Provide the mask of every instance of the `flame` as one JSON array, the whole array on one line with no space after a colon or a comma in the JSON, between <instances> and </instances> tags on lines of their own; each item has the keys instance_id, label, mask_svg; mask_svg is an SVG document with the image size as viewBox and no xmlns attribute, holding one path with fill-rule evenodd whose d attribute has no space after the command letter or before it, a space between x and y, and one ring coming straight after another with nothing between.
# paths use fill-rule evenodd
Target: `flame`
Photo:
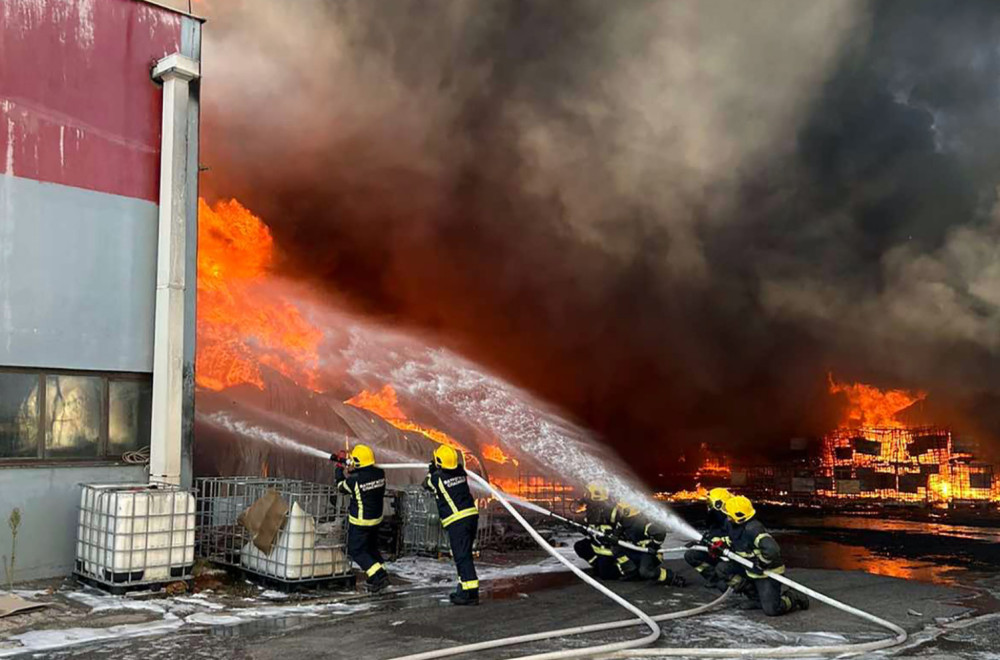
<instances>
[{"instance_id":1,"label":"flame","mask_svg":"<svg viewBox=\"0 0 1000 660\"><path fill-rule=\"evenodd\" d=\"M895 415L913 404L926 398L926 393L894 389L883 391L873 386L862 383L849 384L836 382L831 374L828 375L829 383L830 394L844 393L848 399L849 407L842 425L847 427L858 426L889 428L902 428L903 424L895 419Z\"/></svg>"},{"instance_id":2,"label":"flame","mask_svg":"<svg viewBox=\"0 0 1000 660\"><path fill-rule=\"evenodd\" d=\"M409 420L406 415L399 406L397 393L391 384L386 384L377 393L365 390L344 402L350 405L372 412L400 430L416 432L439 444L443 444L454 448L464 453L468 459L471 454L468 449L456 440L442 431L429 427L422 426Z\"/></svg>"},{"instance_id":3,"label":"flame","mask_svg":"<svg viewBox=\"0 0 1000 660\"><path fill-rule=\"evenodd\" d=\"M245 382L264 389L259 364L266 364L304 387L318 391L318 349L324 334L305 320L297 307L280 297L264 284L273 283L273 239L264 223L234 199L211 206L199 199L196 382L203 387L217 391Z\"/></svg>"},{"instance_id":4,"label":"flame","mask_svg":"<svg viewBox=\"0 0 1000 660\"><path fill-rule=\"evenodd\" d=\"M708 499L708 490L699 483L696 485L695 490L682 490L671 493L667 492L659 492L654 494L654 499L670 502L680 502L703 501Z\"/></svg>"},{"instance_id":5,"label":"flame","mask_svg":"<svg viewBox=\"0 0 1000 660\"><path fill-rule=\"evenodd\" d=\"M509 462L516 466L520 465L517 460L505 454L499 445L484 444L481 449L482 453L484 459L501 465Z\"/></svg>"}]
</instances>

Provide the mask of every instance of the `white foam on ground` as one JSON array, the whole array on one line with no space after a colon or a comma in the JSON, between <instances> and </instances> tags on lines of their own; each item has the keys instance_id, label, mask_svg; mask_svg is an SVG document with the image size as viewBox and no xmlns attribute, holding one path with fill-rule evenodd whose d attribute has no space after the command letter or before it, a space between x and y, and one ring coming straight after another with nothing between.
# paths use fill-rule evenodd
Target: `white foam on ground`
<instances>
[{"instance_id":1,"label":"white foam on ground","mask_svg":"<svg viewBox=\"0 0 1000 660\"><path fill-rule=\"evenodd\" d=\"M67 592L63 594L68 598L91 608L91 613L114 610L143 610L162 614L167 611L163 601L143 601L119 596L115 596L88 589L89 590Z\"/></svg>"},{"instance_id":2,"label":"white foam on ground","mask_svg":"<svg viewBox=\"0 0 1000 660\"><path fill-rule=\"evenodd\" d=\"M397 576L418 583L435 583L458 580L455 565L451 559L436 559L428 557L405 557L385 565L391 576ZM476 569L480 580L493 580L519 577L544 573L568 572L567 568L555 558L547 555L533 563L517 564L501 566L484 563L476 563ZM555 548L560 554L569 559L581 568L588 568L587 563L578 558L571 547Z\"/></svg>"},{"instance_id":3,"label":"white foam on ground","mask_svg":"<svg viewBox=\"0 0 1000 660\"><path fill-rule=\"evenodd\" d=\"M103 628L74 628L51 630L38 630L11 636L9 639L20 643L21 647L0 649L0 657L7 657L24 653L51 650L93 642L162 634L176 629L184 625L184 621L168 612L161 621L114 626Z\"/></svg>"}]
</instances>

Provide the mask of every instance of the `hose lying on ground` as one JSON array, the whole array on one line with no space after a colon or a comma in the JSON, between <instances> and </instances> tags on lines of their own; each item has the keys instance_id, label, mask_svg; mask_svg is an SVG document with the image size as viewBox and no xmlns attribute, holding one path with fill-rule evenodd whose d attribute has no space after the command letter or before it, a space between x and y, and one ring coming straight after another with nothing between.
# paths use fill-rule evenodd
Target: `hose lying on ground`
<instances>
[{"instance_id":1,"label":"hose lying on ground","mask_svg":"<svg viewBox=\"0 0 1000 660\"><path fill-rule=\"evenodd\" d=\"M507 500L503 495L487 481L474 472L467 472L470 478L490 491L493 495L525 529L539 545L589 585L637 616L650 629L650 633L641 638L637 639L605 644L569 651L560 651L524 656L533 660L555 660L564 658L583 657L629 649L634 649L651 644L660 636L660 628L651 618L640 609L584 572L555 550L523 517ZM451 649L444 649L425 653L405 656L405 660L426 660L464 652ZM379 466L386 469L426 468L423 464L390 464ZM493 648L511 644L507 643L486 648Z\"/></svg>"},{"instance_id":2,"label":"hose lying on ground","mask_svg":"<svg viewBox=\"0 0 1000 660\"><path fill-rule=\"evenodd\" d=\"M904 643L908 637L906 631L896 624L824 595L779 574L765 572L769 577L789 587L836 608L894 632L894 637L864 643L818 646L790 646L743 648L636 648L653 643L661 633L655 622L681 618L702 613L718 604L729 595L729 591L713 602L688 610L650 617L636 607L581 571L543 539L513 507L505 496L476 473L468 472L469 477L489 490L526 530L539 545L591 586L632 612L638 614L639 618L510 637L398 657L391 660L428 660L541 640L633 626L641 622L651 628L651 634L637 640L523 656L511 660L551 660L581 657L616 658L668 656L705 657L802 657L830 654L853 654L888 648ZM419 469L427 467L422 464L391 464L380 466L387 469ZM726 558L751 568L752 562L727 550L724 554ZM531 503L528 508L557 518L561 517ZM517 504L525 505L523 500Z\"/></svg>"}]
</instances>

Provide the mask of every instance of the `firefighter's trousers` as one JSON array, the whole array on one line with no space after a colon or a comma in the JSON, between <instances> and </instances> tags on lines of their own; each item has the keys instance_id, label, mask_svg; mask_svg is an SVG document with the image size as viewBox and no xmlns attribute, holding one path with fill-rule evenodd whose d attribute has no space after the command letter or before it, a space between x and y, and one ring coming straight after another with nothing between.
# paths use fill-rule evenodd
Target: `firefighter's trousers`
<instances>
[{"instance_id":1,"label":"firefighter's trousers","mask_svg":"<svg viewBox=\"0 0 1000 660\"><path fill-rule=\"evenodd\" d=\"M384 561L378 549L378 539L380 525L364 526L349 524L347 538L347 548L348 554L353 561L358 564L365 573L368 581L371 582L373 578L380 570L384 570L383 563Z\"/></svg>"},{"instance_id":2,"label":"firefighter's trousers","mask_svg":"<svg viewBox=\"0 0 1000 660\"><path fill-rule=\"evenodd\" d=\"M469 590L478 589L479 584L473 558L473 547L478 527L478 514L453 522L445 528L448 535L452 553L456 566L462 590Z\"/></svg>"},{"instance_id":3,"label":"firefighter's trousers","mask_svg":"<svg viewBox=\"0 0 1000 660\"><path fill-rule=\"evenodd\" d=\"M585 538L574 543L574 549L577 555L593 567L595 575L599 578L605 580L617 580L621 575L616 562L609 549L594 543L593 539Z\"/></svg>"}]
</instances>

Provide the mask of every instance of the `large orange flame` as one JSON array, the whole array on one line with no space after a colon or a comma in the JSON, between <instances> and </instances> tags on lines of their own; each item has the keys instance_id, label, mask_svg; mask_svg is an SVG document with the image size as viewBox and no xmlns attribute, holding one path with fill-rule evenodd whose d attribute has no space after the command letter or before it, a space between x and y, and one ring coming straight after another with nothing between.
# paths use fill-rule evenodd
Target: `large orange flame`
<instances>
[{"instance_id":1,"label":"large orange flame","mask_svg":"<svg viewBox=\"0 0 1000 660\"><path fill-rule=\"evenodd\" d=\"M377 392L363 390L359 393L344 403L372 412L400 430L416 432L439 444L450 446L469 455L469 450L456 440L447 434L434 428L422 426L409 420L406 415L399 406L397 393L391 384L386 384Z\"/></svg>"},{"instance_id":2,"label":"large orange flame","mask_svg":"<svg viewBox=\"0 0 1000 660\"><path fill-rule=\"evenodd\" d=\"M273 283L273 239L264 223L235 200L219 202L212 208L203 200L199 200L196 381L202 387L218 390L244 383L264 388L259 364L268 365L303 386L316 390L318 379L316 368L322 332L305 320L298 308L264 285Z\"/></svg>"},{"instance_id":3,"label":"large orange flame","mask_svg":"<svg viewBox=\"0 0 1000 660\"><path fill-rule=\"evenodd\" d=\"M873 386L862 383L841 383L834 380L832 374L828 374L830 394L845 393L849 403L842 425L846 427L858 427L902 428L904 424L894 419L896 415L916 402L925 399L927 393L893 389L883 391Z\"/></svg>"}]
</instances>

